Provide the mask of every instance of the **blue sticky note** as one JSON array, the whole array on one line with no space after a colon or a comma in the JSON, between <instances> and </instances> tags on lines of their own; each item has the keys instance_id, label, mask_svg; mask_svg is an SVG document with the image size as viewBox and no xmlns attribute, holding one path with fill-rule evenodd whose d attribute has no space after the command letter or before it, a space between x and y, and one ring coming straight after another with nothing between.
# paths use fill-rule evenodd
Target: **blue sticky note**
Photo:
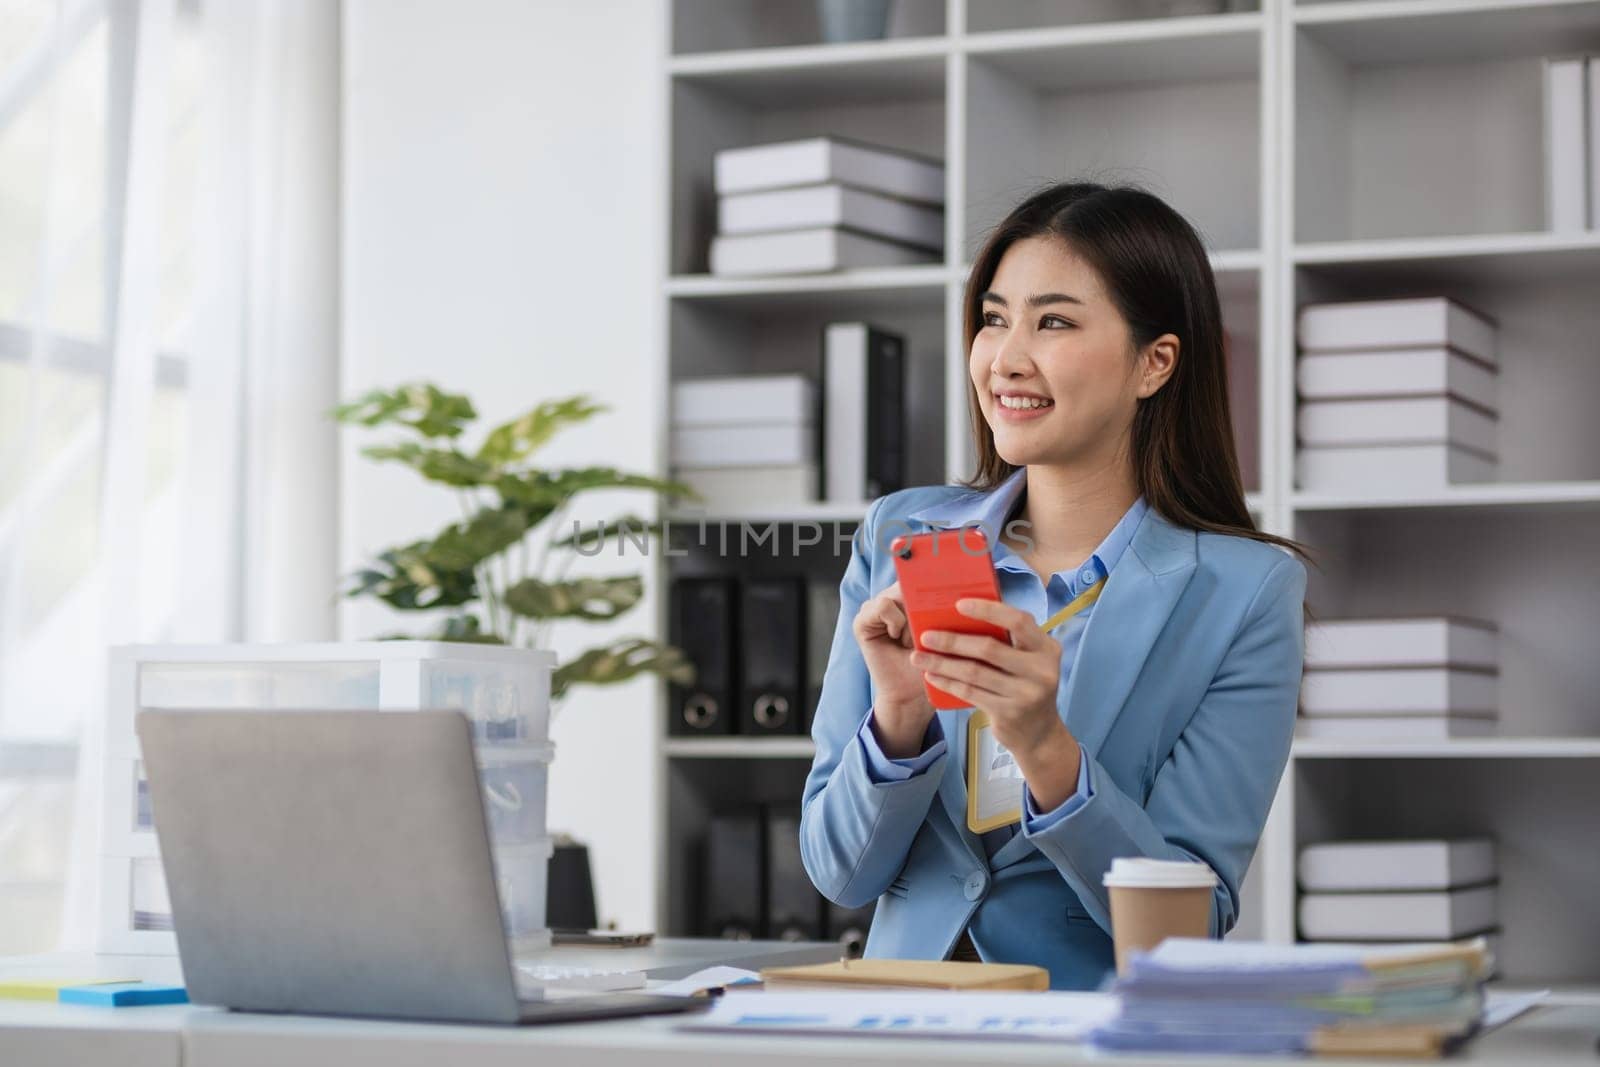
<instances>
[{"instance_id":1,"label":"blue sticky note","mask_svg":"<svg viewBox=\"0 0 1600 1067\"><path fill-rule=\"evenodd\" d=\"M185 987L136 982L132 983L66 987L59 991L59 1002L65 1003L109 1007L117 1007L188 1003Z\"/></svg>"}]
</instances>

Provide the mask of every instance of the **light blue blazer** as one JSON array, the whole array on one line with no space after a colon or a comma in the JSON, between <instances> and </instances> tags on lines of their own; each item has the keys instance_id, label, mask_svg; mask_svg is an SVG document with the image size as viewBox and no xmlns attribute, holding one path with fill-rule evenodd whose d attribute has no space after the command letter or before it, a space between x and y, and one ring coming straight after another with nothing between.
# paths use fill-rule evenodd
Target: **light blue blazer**
<instances>
[{"instance_id":1,"label":"light blue blazer","mask_svg":"<svg viewBox=\"0 0 1600 1067\"><path fill-rule=\"evenodd\" d=\"M897 580L887 548L894 536L950 524L921 519L971 490L933 485L903 490L874 500L858 530L841 587L841 608L812 733L817 751L804 787L800 845L806 869L822 895L845 907L878 901L866 948L868 957L946 959L965 929L984 959L1042 965L1058 989L1097 988L1114 965L1107 891L1100 882L1114 857L1137 856L1205 861L1219 876L1211 916L1211 935L1221 937L1237 920L1239 885L1253 854L1290 750L1303 662L1304 567L1294 556L1258 541L1179 528L1149 509L1108 578L1057 697L1058 710L1090 759L1091 798L1038 833L1025 827L991 857L966 825L965 710L937 712L949 748L925 772L901 781L874 781L858 733L876 695L851 627L860 605Z\"/></svg>"}]
</instances>

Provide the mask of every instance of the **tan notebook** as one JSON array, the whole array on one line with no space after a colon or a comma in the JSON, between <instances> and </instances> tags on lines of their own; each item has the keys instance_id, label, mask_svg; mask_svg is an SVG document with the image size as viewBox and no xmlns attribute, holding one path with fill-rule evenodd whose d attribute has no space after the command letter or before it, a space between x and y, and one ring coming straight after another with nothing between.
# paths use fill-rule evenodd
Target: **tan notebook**
<instances>
[{"instance_id":1,"label":"tan notebook","mask_svg":"<svg viewBox=\"0 0 1600 1067\"><path fill-rule=\"evenodd\" d=\"M971 990L1009 990L1042 991L1049 989L1049 972L1037 966L989 963L883 959L859 959L812 965L770 968L760 971L765 986L774 989L816 988L821 989L875 988Z\"/></svg>"}]
</instances>

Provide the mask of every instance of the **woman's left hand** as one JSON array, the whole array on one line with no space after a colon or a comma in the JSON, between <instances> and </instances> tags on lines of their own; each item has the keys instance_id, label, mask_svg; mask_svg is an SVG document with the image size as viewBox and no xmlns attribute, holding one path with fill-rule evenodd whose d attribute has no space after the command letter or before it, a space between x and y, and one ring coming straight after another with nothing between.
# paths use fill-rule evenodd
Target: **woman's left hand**
<instances>
[{"instance_id":1,"label":"woman's left hand","mask_svg":"<svg viewBox=\"0 0 1600 1067\"><path fill-rule=\"evenodd\" d=\"M956 609L966 616L997 625L1010 632L1011 645L990 636L931 630L922 636L922 644L932 651L917 651L911 657L911 663L925 672L929 682L987 712L996 739L1022 761L1025 756L1050 744L1059 744L1067 730L1057 710L1062 648L1028 613L1000 601L966 598L957 601Z\"/></svg>"}]
</instances>

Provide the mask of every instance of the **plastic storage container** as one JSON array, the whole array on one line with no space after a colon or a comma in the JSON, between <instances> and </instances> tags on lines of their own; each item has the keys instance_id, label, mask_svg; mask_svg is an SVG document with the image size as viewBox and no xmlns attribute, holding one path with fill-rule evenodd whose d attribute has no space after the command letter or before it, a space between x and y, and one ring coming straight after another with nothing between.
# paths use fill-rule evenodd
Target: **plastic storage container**
<instances>
[{"instance_id":1,"label":"plastic storage container","mask_svg":"<svg viewBox=\"0 0 1600 1067\"><path fill-rule=\"evenodd\" d=\"M549 860L553 853L553 842L545 838L527 845L497 848L493 851L497 885L507 938L512 942L516 951L545 947L551 943L551 935L545 924L548 882Z\"/></svg>"},{"instance_id":2,"label":"plastic storage container","mask_svg":"<svg viewBox=\"0 0 1600 1067\"><path fill-rule=\"evenodd\" d=\"M548 773L554 750L547 741L552 652L422 640L269 645L127 646L112 649L104 770L100 950L108 953L170 955L177 953L135 726L138 713L146 709L410 710L458 709L472 722L491 840L520 857L525 848L549 850L546 826ZM543 928L546 871L531 872L530 862L512 863L515 875L507 915L516 917L518 947L549 943ZM135 888L151 908L131 906Z\"/></svg>"},{"instance_id":3,"label":"plastic storage container","mask_svg":"<svg viewBox=\"0 0 1600 1067\"><path fill-rule=\"evenodd\" d=\"M511 748L498 752L491 746L480 747L478 751L485 812L492 841L497 847L533 844L547 837L546 823L549 769L553 756L553 746L543 745Z\"/></svg>"}]
</instances>

